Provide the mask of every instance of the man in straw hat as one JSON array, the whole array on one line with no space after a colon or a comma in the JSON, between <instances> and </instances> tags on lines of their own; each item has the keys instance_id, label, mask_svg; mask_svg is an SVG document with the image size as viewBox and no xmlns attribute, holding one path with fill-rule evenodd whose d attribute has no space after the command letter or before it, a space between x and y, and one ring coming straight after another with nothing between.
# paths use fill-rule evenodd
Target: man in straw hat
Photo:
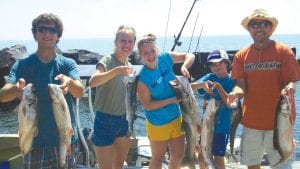
<instances>
[{"instance_id":1,"label":"man in straw hat","mask_svg":"<svg viewBox=\"0 0 300 169\"><path fill-rule=\"evenodd\" d=\"M233 80L236 80L237 85L229 95L228 104L232 104L237 99L244 97L243 108L243 117L241 122L243 126L241 149L241 163L248 166L248 169L259 169L264 152L267 153L271 168L281 168L287 169L291 168L291 157L283 160L278 151L274 149L273 142L273 133L275 118L276 107L281 95L288 95L292 97L296 89L295 82L300 79L300 71L296 60L295 55L289 47L276 41L270 39L270 37L275 30L278 23L277 19L269 14L265 9L255 9L252 14L244 19L241 24L250 34L254 42L253 44L237 52L233 62L232 75ZM293 111L293 120L295 120L295 108Z\"/></svg>"}]
</instances>

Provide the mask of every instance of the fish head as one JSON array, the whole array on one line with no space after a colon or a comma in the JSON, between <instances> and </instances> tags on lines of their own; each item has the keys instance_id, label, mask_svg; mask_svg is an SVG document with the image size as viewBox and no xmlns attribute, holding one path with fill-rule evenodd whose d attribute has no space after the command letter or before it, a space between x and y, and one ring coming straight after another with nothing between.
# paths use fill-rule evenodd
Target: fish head
<instances>
[{"instance_id":1,"label":"fish head","mask_svg":"<svg viewBox=\"0 0 300 169\"><path fill-rule=\"evenodd\" d=\"M57 97L63 96L63 92L61 88L60 89L59 85L55 84L48 84L48 88L50 96L52 99L57 99Z\"/></svg>"},{"instance_id":2,"label":"fish head","mask_svg":"<svg viewBox=\"0 0 300 169\"><path fill-rule=\"evenodd\" d=\"M173 80L169 81L169 84L174 91L176 95L177 98L179 99L183 98L183 92L182 87L180 83L176 78L175 80Z\"/></svg>"},{"instance_id":3,"label":"fish head","mask_svg":"<svg viewBox=\"0 0 300 169\"><path fill-rule=\"evenodd\" d=\"M182 99L186 99L190 97L193 93L192 92L192 88L191 90L190 84L187 78L183 76L176 76L176 79L175 80L169 81L170 86L173 88L176 94L177 98Z\"/></svg>"},{"instance_id":4,"label":"fish head","mask_svg":"<svg viewBox=\"0 0 300 169\"><path fill-rule=\"evenodd\" d=\"M34 92L34 88L32 83L30 83L26 85L23 89L23 93L22 100L24 100L29 104L34 103L32 102L36 101L36 96Z\"/></svg>"},{"instance_id":5,"label":"fish head","mask_svg":"<svg viewBox=\"0 0 300 169\"><path fill-rule=\"evenodd\" d=\"M139 77L139 75L137 75L134 73L130 74L128 76L124 77L124 84L125 84L127 88L131 88L131 86L133 86L137 81Z\"/></svg>"}]
</instances>

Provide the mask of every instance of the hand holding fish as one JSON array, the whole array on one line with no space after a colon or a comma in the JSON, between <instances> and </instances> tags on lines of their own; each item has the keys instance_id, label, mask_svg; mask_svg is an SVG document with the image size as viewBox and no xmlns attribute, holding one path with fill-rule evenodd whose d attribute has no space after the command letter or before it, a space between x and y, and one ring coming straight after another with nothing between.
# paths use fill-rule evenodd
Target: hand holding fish
<instances>
[{"instance_id":1,"label":"hand holding fish","mask_svg":"<svg viewBox=\"0 0 300 169\"><path fill-rule=\"evenodd\" d=\"M215 88L214 82L212 82L208 80L209 81L206 81L205 80L203 89L206 93L211 94L213 92L214 86Z\"/></svg>"},{"instance_id":2,"label":"hand holding fish","mask_svg":"<svg viewBox=\"0 0 300 169\"><path fill-rule=\"evenodd\" d=\"M56 80L60 80L61 82L60 88L61 88L64 94L68 93L70 84L72 80L71 78L63 74L60 74L56 76L55 79Z\"/></svg>"},{"instance_id":3,"label":"hand holding fish","mask_svg":"<svg viewBox=\"0 0 300 169\"><path fill-rule=\"evenodd\" d=\"M22 99L23 91L23 90L25 86L25 80L22 78L18 79L20 80L14 85L17 87L17 97L20 101Z\"/></svg>"},{"instance_id":4,"label":"hand holding fish","mask_svg":"<svg viewBox=\"0 0 300 169\"><path fill-rule=\"evenodd\" d=\"M182 75L186 77L186 78L190 78L190 74L188 70L184 65L183 67L182 65L181 70Z\"/></svg>"},{"instance_id":5,"label":"hand holding fish","mask_svg":"<svg viewBox=\"0 0 300 169\"><path fill-rule=\"evenodd\" d=\"M282 95L294 94L295 93L295 89L296 87L294 82L291 82L283 88L281 92Z\"/></svg>"},{"instance_id":6,"label":"hand holding fish","mask_svg":"<svg viewBox=\"0 0 300 169\"><path fill-rule=\"evenodd\" d=\"M228 95L227 100L227 106L228 104L231 108L235 108L239 105L238 104L239 99L236 93L232 92L231 91Z\"/></svg>"},{"instance_id":7,"label":"hand holding fish","mask_svg":"<svg viewBox=\"0 0 300 169\"><path fill-rule=\"evenodd\" d=\"M131 67L127 66L120 66L116 68L119 70L119 73L125 76L128 76L133 73L133 69Z\"/></svg>"}]
</instances>

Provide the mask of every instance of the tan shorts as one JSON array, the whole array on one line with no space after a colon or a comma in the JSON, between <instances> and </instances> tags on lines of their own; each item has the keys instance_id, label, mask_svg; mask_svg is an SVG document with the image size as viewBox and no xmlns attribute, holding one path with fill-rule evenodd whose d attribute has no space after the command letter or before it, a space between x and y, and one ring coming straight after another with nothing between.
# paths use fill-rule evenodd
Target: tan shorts
<instances>
[{"instance_id":1,"label":"tan shorts","mask_svg":"<svg viewBox=\"0 0 300 169\"><path fill-rule=\"evenodd\" d=\"M275 166L273 165L275 165L280 159L280 155L277 150L276 151L273 147L273 130L258 130L252 129L245 127L243 127L242 137L241 148L241 164L249 166L260 164L262 159L265 152L267 153L267 156L271 166L273 166L273 169L292 169L291 164L293 160L292 157L284 162L280 163Z\"/></svg>"},{"instance_id":2,"label":"tan shorts","mask_svg":"<svg viewBox=\"0 0 300 169\"><path fill-rule=\"evenodd\" d=\"M181 116L176 119L164 125L159 126L153 125L147 120L146 121L146 127L148 138L153 141L166 141L172 138L176 138L180 136L184 133L181 128L182 120L182 116Z\"/></svg>"}]
</instances>

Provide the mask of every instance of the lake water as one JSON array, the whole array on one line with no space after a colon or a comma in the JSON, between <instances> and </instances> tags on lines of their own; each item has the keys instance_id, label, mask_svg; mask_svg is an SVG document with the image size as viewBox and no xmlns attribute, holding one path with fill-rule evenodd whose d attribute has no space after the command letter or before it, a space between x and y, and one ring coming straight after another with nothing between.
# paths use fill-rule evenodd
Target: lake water
<instances>
[{"instance_id":1,"label":"lake water","mask_svg":"<svg viewBox=\"0 0 300 169\"><path fill-rule=\"evenodd\" d=\"M197 48L197 52L202 51L211 51L215 49L233 50L237 50L248 45L252 43L252 39L247 35L237 35L233 36L205 36L200 38L200 39L195 38L191 40L190 36L181 38L182 46L176 48L175 50L180 51L187 51L194 52ZM113 50L113 38L106 38L104 39L61 39L58 46L61 50L74 49L84 49L99 53L100 54L110 54ZM18 124L17 119L17 115L16 111L11 111L7 112L0 112L0 134L9 133L17 133L17 128ZM91 121L88 105L87 98L81 98L80 101L80 121L82 127L92 127L92 119ZM298 81L297 87L296 96L295 94L297 116L295 126L294 132L295 138L298 144L300 144L300 85ZM287 44L291 47L296 47L299 51L300 47L300 35L273 35L272 38ZM16 44L20 44L26 46L29 53L35 52L36 46L36 42L33 40L18 41L12 40L10 41L0 41L0 49L12 46ZM135 130L137 135L141 136L145 136L145 122L143 118L138 118L135 122ZM158 38L159 49L166 51L170 50L173 44L174 38L168 38L164 43L164 38ZM138 116L144 117L143 111L143 107L139 102L138 111ZM299 145L296 149L296 160L300 162L300 148ZM201 105L202 96L196 96L200 107ZM300 52L297 53L297 58L300 59ZM237 134L240 135L240 127ZM199 46L196 46L199 39Z\"/></svg>"}]
</instances>

